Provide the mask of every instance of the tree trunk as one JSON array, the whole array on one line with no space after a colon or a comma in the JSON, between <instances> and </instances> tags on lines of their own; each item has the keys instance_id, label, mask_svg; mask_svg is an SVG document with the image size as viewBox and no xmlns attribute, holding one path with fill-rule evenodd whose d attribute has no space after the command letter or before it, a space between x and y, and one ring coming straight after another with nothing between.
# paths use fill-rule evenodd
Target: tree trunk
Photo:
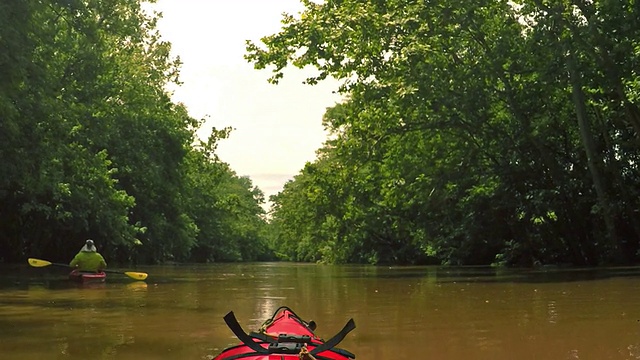
<instances>
[{"instance_id":1,"label":"tree trunk","mask_svg":"<svg viewBox=\"0 0 640 360\"><path fill-rule=\"evenodd\" d=\"M607 230L609 246L608 260L614 263L621 264L624 260L616 230L615 222L609 197L606 190L600 168L602 160L597 152L589 122L587 116L585 97L582 86L582 76L577 68L575 54L573 50L569 48L567 59L567 67L569 72L572 89L572 96L574 104L582 142L586 152L588 167L593 181L604 222Z\"/></svg>"}]
</instances>

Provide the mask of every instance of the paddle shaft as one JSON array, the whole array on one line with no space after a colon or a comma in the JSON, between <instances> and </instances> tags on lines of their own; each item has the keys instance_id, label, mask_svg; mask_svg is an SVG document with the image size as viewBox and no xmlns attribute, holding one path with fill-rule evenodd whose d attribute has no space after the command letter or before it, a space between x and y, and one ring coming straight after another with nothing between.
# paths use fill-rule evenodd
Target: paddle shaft
<instances>
[{"instance_id":1,"label":"paddle shaft","mask_svg":"<svg viewBox=\"0 0 640 360\"><path fill-rule=\"evenodd\" d=\"M106 273L110 273L121 274L125 275L133 279L140 280L145 280L149 276L145 273L139 272L127 272L105 269L101 270ZM40 267L52 265L57 266L71 268L71 266L67 264L61 263L54 263L44 260L29 258L29 265L36 267Z\"/></svg>"},{"instance_id":2,"label":"paddle shaft","mask_svg":"<svg viewBox=\"0 0 640 360\"><path fill-rule=\"evenodd\" d=\"M51 265L63 267L72 268L69 264L59 263L51 263ZM102 272L108 273L112 273L125 274L122 272L105 269L103 269Z\"/></svg>"}]
</instances>

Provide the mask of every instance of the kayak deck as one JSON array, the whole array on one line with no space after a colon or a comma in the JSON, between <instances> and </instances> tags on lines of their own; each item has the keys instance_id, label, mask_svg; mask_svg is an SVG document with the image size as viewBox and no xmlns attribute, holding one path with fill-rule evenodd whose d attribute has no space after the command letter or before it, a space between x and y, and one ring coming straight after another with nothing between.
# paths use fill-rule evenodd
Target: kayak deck
<instances>
[{"instance_id":1,"label":"kayak deck","mask_svg":"<svg viewBox=\"0 0 640 360\"><path fill-rule=\"evenodd\" d=\"M287 307L282 307L277 309L272 317L264 322L258 332L245 333L237 321L232 311L223 318L234 334L238 337L241 343L223 350L214 360L233 360L237 359L256 360L276 360L310 359L325 360L344 360L355 359L355 355L348 351L335 347L349 332L355 328L355 322L351 318L340 332L330 339L325 341L315 335L315 321L307 322L303 320Z\"/></svg>"},{"instance_id":2,"label":"kayak deck","mask_svg":"<svg viewBox=\"0 0 640 360\"><path fill-rule=\"evenodd\" d=\"M106 278L106 272L90 272L80 271L76 269L70 272L69 277L70 280L82 283L90 283L105 282Z\"/></svg>"}]
</instances>

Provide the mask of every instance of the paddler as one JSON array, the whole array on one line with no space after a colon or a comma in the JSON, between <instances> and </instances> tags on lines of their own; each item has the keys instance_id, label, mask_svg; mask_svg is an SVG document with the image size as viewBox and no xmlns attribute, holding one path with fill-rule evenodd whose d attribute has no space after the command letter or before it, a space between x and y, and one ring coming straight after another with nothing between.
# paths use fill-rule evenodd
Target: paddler
<instances>
[{"instance_id":1,"label":"paddler","mask_svg":"<svg viewBox=\"0 0 640 360\"><path fill-rule=\"evenodd\" d=\"M101 272L107 265L102 255L98 252L93 240L89 238L81 249L70 262L70 266L80 271L89 272Z\"/></svg>"}]
</instances>

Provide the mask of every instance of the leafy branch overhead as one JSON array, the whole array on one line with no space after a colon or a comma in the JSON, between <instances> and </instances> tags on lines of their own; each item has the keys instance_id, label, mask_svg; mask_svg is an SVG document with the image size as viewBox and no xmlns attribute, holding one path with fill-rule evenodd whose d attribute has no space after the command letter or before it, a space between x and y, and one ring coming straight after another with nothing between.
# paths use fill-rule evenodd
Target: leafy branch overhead
<instances>
[{"instance_id":1,"label":"leafy branch overhead","mask_svg":"<svg viewBox=\"0 0 640 360\"><path fill-rule=\"evenodd\" d=\"M171 44L162 40L156 28L158 16L144 12L139 0L66 1L13 1L0 4L0 136L0 165L3 174L0 183L0 261L21 261L27 255L66 260L77 251L86 238L95 238L103 253L114 262L213 261L253 260L268 253L262 243L264 227L263 195L248 179L237 176L215 153L217 142L229 136L229 129L214 129L206 143L197 138L196 132L203 121L191 118L184 107L171 101L165 85L179 82L180 60L170 56Z\"/></svg>"},{"instance_id":2,"label":"leafy branch overhead","mask_svg":"<svg viewBox=\"0 0 640 360\"><path fill-rule=\"evenodd\" d=\"M640 217L638 213L640 116L637 101L638 36L640 32L640 9L631 1L565 1L551 4L540 0L451 2L398 0L380 1L330 0L322 2L303 1L305 8L298 16L284 15L281 32L263 37L260 44L248 42L246 59L259 69L272 68L271 82L278 82L286 66L315 66L318 74L307 81L312 84L329 76L339 80L346 101L327 111L323 122L331 134L314 163L308 165L275 199L273 222L279 226L272 240L287 245L286 259L351 262L441 262L455 264L518 264L572 263L578 265L637 262L639 258Z\"/></svg>"}]
</instances>

